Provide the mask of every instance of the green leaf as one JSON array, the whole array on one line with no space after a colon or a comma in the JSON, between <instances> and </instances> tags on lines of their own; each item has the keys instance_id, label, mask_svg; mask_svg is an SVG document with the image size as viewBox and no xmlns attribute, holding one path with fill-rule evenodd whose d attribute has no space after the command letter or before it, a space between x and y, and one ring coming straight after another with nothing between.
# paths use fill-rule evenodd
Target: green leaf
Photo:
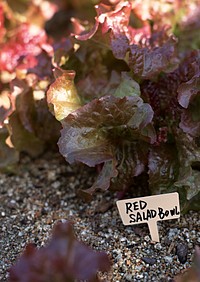
<instances>
[{"instance_id":1,"label":"green leaf","mask_svg":"<svg viewBox=\"0 0 200 282\"><path fill-rule=\"evenodd\" d=\"M122 72L121 77L121 81L119 85L115 91L114 95L115 97L119 97L121 98L127 96L131 96L135 95L140 96L140 87L138 83L129 76L126 72Z\"/></svg>"}]
</instances>

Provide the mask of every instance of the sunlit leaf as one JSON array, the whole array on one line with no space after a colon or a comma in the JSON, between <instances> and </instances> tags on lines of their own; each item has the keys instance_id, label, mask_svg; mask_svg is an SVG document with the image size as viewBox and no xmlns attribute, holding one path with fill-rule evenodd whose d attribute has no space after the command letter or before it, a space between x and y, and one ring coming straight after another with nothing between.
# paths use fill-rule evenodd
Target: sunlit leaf
<instances>
[{"instance_id":1,"label":"sunlit leaf","mask_svg":"<svg viewBox=\"0 0 200 282\"><path fill-rule=\"evenodd\" d=\"M6 92L2 92L0 95L0 126L2 125L4 121L8 116L11 113L12 109L11 97L10 97L9 93Z\"/></svg>"},{"instance_id":2,"label":"sunlit leaf","mask_svg":"<svg viewBox=\"0 0 200 282\"><path fill-rule=\"evenodd\" d=\"M47 99L48 103L53 105L53 111L57 120L61 121L62 120L66 117L72 112L77 109L81 106L81 101L79 97L73 80L75 75L72 71L72 73L64 72L61 76L56 79L54 83L52 83L47 93Z\"/></svg>"}]
</instances>

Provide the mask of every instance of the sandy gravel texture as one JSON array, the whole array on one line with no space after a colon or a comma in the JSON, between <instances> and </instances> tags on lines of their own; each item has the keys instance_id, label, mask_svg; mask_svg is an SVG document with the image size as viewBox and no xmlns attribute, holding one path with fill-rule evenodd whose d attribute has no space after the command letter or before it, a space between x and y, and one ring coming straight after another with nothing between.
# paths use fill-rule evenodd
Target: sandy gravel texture
<instances>
[{"instance_id":1,"label":"sandy gravel texture","mask_svg":"<svg viewBox=\"0 0 200 282\"><path fill-rule=\"evenodd\" d=\"M158 223L161 242L156 244L151 241L148 229L145 224L124 227L118 213L116 205L116 195L109 192L95 195L92 203L86 203L75 194L79 188L89 188L95 178L95 170L80 166L69 166L58 153L53 154L49 153L33 161L28 156L23 156L15 172L10 174L0 173L0 281L8 281L8 268L15 263L28 242L34 243L39 247L43 246L49 240L53 224L59 220L71 220L74 224L74 229L78 238L96 250L103 250L107 252L112 262L112 268L109 274L101 275L108 281L120 282L127 281L156 281L160 282L173 281L173 277L191 265L195 246L200 244L200 212L190 212L186 215L181 215L180 220L163 221Z\"/></svg>"}]
</instances>

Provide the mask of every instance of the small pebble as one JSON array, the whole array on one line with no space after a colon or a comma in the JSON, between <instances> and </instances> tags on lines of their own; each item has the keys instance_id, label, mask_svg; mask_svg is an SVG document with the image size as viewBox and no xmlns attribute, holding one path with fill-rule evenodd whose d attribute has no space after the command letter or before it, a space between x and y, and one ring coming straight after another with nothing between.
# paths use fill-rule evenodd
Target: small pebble
<instances>
[{"instance_id":1,"label":"small pebble","mask_svg":"<svg viewBox=\"0 0 200 282\"><path fill-rule=\"evenodd\" d=\"M160 243L156 243L154 247L155 249L160 250L162 249L162 245Z\"/></svg>"},{"instance_id":2,"label":"small pebble","mask_svg":"<svg viewBox=\"0 0 200 282\"><path fill-rule=\"evenodd\" d=\"M9 207L12 208L16 208L17 206L17 204L15 200L11 200L8 204Z\"/></svg>"},{"instance_id":3,"label":"small pebble","mask_svg":"<svg viewBox=\"0 0 200 282\"><path fill-rule=\"evenodd\" d=\"M149 236L145 236L144 239L146 242L150 242L151 240Z\"/></svg>"},{"instance_id":4,"label":"small pebble","mask_svg":"<svg viewBox=\"0 0 200 282\"><path fill-rule=\"evenodd\" d=\"M180 262L183 264L187 261L188 247L189 246L185 243L179 243L176 248L176 254Z\"/></svg>"},{"instance_id":5,"label":"small pebble","mask_svg":"<svg viewBox=\"0 0 200 282\"><path fill-rule=\"evenodd\" d=\"M142 260L147 264L152 265L156 263L156 258L143 257Z\"/></svg>"},{"instance_id":6,"label":"small pebble","mask_svg":"<svg viewBox=\"0 0 200 282\"><path fill-rule=\"evenodd\" d=\"M178 235L180 231L179 232L178 228L171 228L168 233L168 237L170 241L171 240L176 236Z\"/></svg>"},{"instance_id":7,"label":"small pebble","mask_svg":"<svg viewBox=\"0 0 200 282\"><path fill-rule=\"evenodd\" d=\"M173 257L169 256L165 256L165 258L164 256L165 262L170 263L172 263L173 259Z\"/></svg>"},{"instance_id":8,"label":"small pebble","mask_svg":"<svg viewBox=\"0 0 200 282\"><path fill-rule=\"evenodd\" d=\"M131 282L132 280L133 282L133 278L132 274L128 274L124 276L126 277L125 278L126 280Z\"/></svg>"}]
</instances>

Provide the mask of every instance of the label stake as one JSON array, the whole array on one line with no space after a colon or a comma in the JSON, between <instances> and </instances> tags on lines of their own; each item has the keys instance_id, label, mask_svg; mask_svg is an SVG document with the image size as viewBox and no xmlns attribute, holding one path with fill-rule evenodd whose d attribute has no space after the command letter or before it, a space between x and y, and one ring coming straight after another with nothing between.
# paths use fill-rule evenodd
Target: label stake
<instances>
[{"instance_id":1,"label":"label stake","mask_svg":"<svg viewBox=\"0 0 200 282\"><path fill-rule=\"evenodd\" d=\"M137 198L122 200L116 202L120 215L124 225L132 225L144 223L147 223L149 228L152 241L159 242L159 236L157 224L157 221L163 220L176 219L180 217L180 213L179 194L176 192L172 193L150 196Z\"/></svg>"}]
</instances>

